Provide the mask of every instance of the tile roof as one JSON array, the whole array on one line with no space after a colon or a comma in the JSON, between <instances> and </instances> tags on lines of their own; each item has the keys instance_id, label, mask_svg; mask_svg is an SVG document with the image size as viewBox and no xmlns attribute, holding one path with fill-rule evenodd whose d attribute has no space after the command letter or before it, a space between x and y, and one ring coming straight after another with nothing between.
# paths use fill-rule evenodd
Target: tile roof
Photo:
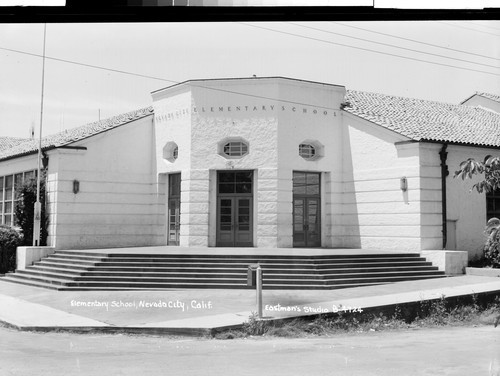
<instances>
[{"instance_id":1,"label":"tile roof","mask_svg":"<svg viewBox=\"0 0 500 376\"><path fill-rule=\"evenodd\" d=\"M45 150L68 145L74 142L79 141L84 139L115 128L135 120L143 118L153 114L153 107L148 107L116 116L96 122L91 123L55 134L47 136L42 138L42 149ZM2 149L0 146L0 160L8 159L34 153L38 150L38 140L26 140L25 138L24 142L14 143L8 148Z\"/></svg>"},{"instance_id":2,"label":"tile roof","mask_svg":"<svg viewBox=\"0 0 500 376\"><path fill-rule=\"evenodd\" d=\"M463 105L458 105L365 92L348 90L346 94L346 101L350 104L343 109L345 111L379 125L416 141L433 141L500 147L500 114L483 108Z\"/></svg>"},{"instance_id":3,"label":"tile roof","mask_svg":"<svg viewBox=\"0 0 500 376\"><path fill-rule=\"evenodd\" d=\"M498 95L487 93L481 92L477 92L476 95L484 97L500 103L500 95Z\"/></svg>"},{"instance_id":4,"label":"tile roof","mask_svg":"<svg viewBox=\"0 0 500 376\"><path fill-rule=\"evenodd\" d=\"M21 138L7 137L0 137L0 152L13 147L22 143L29 141L30 139Z\"/></svg>"}]
</instances>

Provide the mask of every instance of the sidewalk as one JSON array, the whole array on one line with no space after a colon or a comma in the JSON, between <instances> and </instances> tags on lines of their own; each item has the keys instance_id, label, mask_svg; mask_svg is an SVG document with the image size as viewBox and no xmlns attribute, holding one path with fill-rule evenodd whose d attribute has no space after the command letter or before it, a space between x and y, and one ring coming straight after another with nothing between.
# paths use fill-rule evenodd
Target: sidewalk
<instances>
[{"instance_id":1,"label":"sidewalk","mask_svg":"<svg viewBox=\"0 0 500 376\"><path fill-rule=\"evenodd\" d=\"M61 330L168 334L201 335L213 333L214 330L241 326L256 309L256 294L254 290L173 290L151 291L54 291L7 282L0 279L0 322L20 330L54 331ZM465 275L454 277L395 283L375 286L333 290L263 290L263 313L266 319L277 319L333 312L341 307L356 309L367 309L439 298L443 296L452 297L491 293L500 294L500 278Z\"/></svg>"}]
</instances>

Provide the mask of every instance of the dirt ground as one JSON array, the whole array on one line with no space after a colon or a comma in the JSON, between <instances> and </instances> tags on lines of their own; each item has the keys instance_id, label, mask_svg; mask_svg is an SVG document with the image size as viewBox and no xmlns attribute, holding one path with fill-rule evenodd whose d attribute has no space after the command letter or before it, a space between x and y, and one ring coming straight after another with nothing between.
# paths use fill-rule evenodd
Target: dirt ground
<instances>
[{"instance_id":1,"label":"dirt ground","mask_svg":"<svg viewBox=\"0 0 500 376\"><path fill-rule=\"evenodd\" d=\"M500 375L500 329L492 326L462 327L345 334L330 337L285 339L277 338L258 338L227 340L140 336L20 332L6 328L0 328L0 375L142 375L288 375L449 375Z\"/></svg>"}]
</instances>

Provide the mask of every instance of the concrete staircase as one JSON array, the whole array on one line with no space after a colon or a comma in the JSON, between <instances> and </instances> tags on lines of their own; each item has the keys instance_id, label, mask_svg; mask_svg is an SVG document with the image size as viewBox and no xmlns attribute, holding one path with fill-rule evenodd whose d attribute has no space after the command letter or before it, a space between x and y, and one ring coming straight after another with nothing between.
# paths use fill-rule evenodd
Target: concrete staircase
<instances>
[{"instance_id":1,"label":"concrete staircase","mask_svg":"<svg viewBox=\"0 0 500 376\"><path fill-rule=\"evenodd\" d=\"M60 290L155 290L187 288L207 289L211 288L240 289L252 288L247 286L247 275L248 265L259 263L263 271L263 289L333 289L381 284L393 282L445 277L444 273L439 271L418 254L373 254L288 256L216 255L156 254L124 254L90 253L74 251L59 251L24 269L8 274L1 280Z\"/></svg>"}]
</instances>

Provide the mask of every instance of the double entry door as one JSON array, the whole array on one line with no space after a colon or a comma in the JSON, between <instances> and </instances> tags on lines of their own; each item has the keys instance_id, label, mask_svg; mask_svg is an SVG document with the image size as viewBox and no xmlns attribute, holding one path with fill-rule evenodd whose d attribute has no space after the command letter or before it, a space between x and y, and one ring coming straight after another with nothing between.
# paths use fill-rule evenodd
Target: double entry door
<instances>
[{"instance_id":1,"label":"double entry door","mask_svg":"<svg viewBox=\"0 0 500 376\"><path fill-rule=\"evenodd\" d=\"M180 198L181 180L181 176L180 172L175 174L170 174L168 178L168 209L167 240L167 245L179 245L180 223Z\"/></svg>"},{"instance_id":2,"label":"double entry door","mask_svg":"<svg viewBox=\"0 0 500 376\"><path fill-rule=\"evenodd\" d=\"M253 171L218 171L217 182L217 246L224 247L248 247L253 246L253 193L252 191Z\"/></svg>"},{"instance_id":3,"label":"double entry door","mask_svg":"<svg viewBox=\"0 0 500 376\"><path fill-rule=\"evenodd\" d=\"M321 216L320 209L321 205L320 196L320 174L312 172L293 172L293 247L321 247Z\"/></svg>"}]
</instances>

